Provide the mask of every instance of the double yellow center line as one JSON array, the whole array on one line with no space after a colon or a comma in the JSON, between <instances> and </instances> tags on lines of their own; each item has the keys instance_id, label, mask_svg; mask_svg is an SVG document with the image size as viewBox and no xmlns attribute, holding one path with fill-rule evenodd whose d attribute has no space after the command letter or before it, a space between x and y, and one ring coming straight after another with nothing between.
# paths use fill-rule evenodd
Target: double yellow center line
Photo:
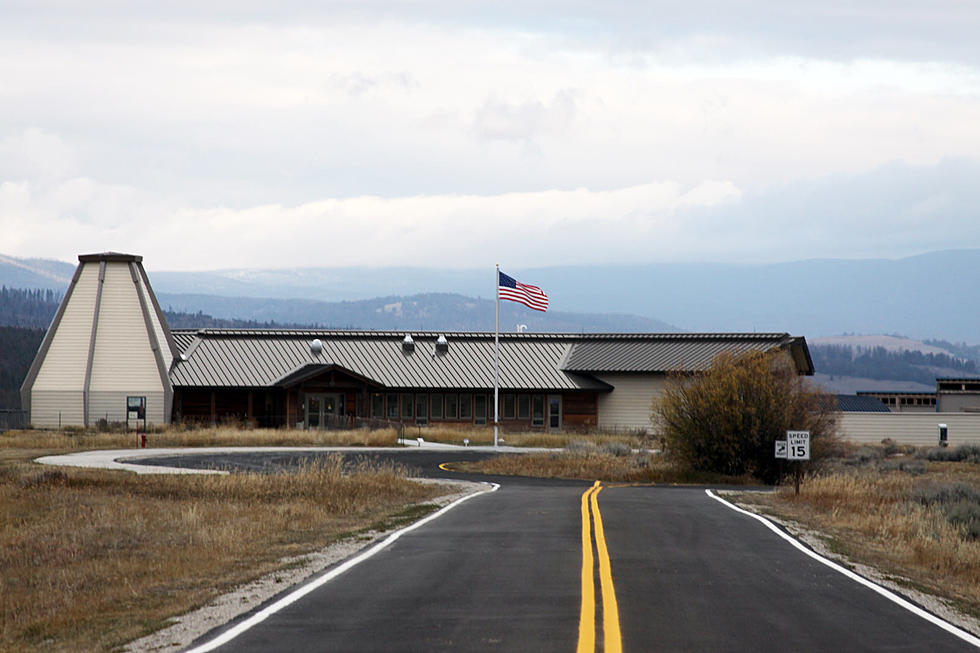
<instances>
[{"instance_id":1,"label":"double yellow center line","mask_svg":"<svg viewBox=\"0 0 980 653\"><path fill-rule=\"evenodd\" d=\"M593 555L593 530L595 535L595 546L598 563L602 605L604 646L604 653L621 653L622 645L617 604L601 516L596 498L603 488L597 480L592 487L583 494L581 499L582 545L583 557L581 575L581 605L577 653L594 653L596 643L595 559Z\"/></svg>"}]
</instances>

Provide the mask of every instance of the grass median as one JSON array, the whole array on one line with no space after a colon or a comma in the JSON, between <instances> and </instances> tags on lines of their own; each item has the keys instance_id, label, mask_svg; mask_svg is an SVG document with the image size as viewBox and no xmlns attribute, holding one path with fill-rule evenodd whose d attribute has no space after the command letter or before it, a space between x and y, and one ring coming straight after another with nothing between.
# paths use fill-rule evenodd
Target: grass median
<instances>
[{"instance_id":1,"label":"grass median","mask_svg":"<svg viewBox=\"0 0 980 653\"><path fill-rule=\"evenodd\" d=\"M388 526L421 517L418 505L446 491L442 488L405 479L405 470L395 465L363 462L346 470L339 456L327 457L290 474L170 475L136 476L128 473L43 467L29 462L33 453L7 448L0 462L0 650L107 651L166 625L168 618L179 615L238 585L282 567L284 559L307 553L368 528Z\"/></svg>"}]
</instances>

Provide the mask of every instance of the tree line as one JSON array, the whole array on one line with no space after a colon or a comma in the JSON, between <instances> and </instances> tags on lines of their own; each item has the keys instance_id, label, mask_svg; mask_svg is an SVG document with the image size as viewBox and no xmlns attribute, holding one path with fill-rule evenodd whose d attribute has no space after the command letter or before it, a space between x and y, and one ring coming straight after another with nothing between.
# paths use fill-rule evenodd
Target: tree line
<instances>
[{"instance_id":1,"label":"tree line","mask_svg":"<svg viewBox=\"0 0 980 653\"><path fill-rule=\"evenodd\" d=\"M947 375L951 370L966 376L980 375L980 363L940 353L926 353L916 350L890 351L882 347L865 348L846 345L811 345L810 350L816 372L837 376L849 376L885 380L912 381L929 385L935 385L937 368Z\"/></svg>"},{"instance_id":2,"label":"tree line","mask_svg":"<svg viewBox=\"0 0 980 653\"><path fill-rule=\"evenodd\" d=\"M63 297L63 293L50 290L9 288L0 286L0 409L20 409L20 387L26 377L38 349ZM165 310L164 314L170 328L286 328L298 326L250 320L226 319L216 318L201 312L194 314Z\"/></svg>"}]
</instances>

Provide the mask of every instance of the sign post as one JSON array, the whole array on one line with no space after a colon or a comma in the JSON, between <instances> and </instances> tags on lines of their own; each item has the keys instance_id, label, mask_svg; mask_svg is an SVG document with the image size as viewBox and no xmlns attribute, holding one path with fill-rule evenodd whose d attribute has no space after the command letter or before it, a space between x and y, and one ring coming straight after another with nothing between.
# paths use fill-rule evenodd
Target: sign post
<instances>
[{"instance_id":1,"label":"sign post","mask_svg":"<svg viewBox=\"0 0 980 653\"><path fill-rule=\"evenodd\" d=\"M801 461L806 461L810 460L810 431L786 431L787 459L792 461L796 461L794 467L794 484L796 496L799 494L803 471Z\"/></svg>"}]
</instances>

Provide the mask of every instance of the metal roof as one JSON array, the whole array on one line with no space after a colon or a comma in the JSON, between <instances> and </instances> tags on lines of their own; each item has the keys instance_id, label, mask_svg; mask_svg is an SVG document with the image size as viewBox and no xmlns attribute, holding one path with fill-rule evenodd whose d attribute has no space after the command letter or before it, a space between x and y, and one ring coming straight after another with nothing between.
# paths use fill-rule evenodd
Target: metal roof
<instances>
[{"instance_id":1,"label":"metal roof","mask_svg":"<svg viewBox=\"0 0 980 653\"><path fill-rule=\"evenodd\" d=\"M780 348L806 349L804 339L792 337L784 333L765 333L761 334L655 334L635 336L597 337L574 344L562 368L567 371L588 372L669 372L701 371L707 369L715 357L723 353L739 354L751 351L767 351ZM802 366L798 360L797 365L803 368L804 373L812 374L812 364ZM807 351L804 359L809 360L809 355Z\"/></svg>"},{"instance_id":2,"label":"metal roof","mask_svg":"<svg viewBox=\"0 0 980 653\"><path fill-rule=\"evenodd\" d=\"M873 412L886 413L890 412L887 406L880 400L876 397L863 395L852 395L836 394L837 404L837 410L845 412Z\"/></svg>"},{"instance_id":3,"label":"metal roof","mask_svg":"<svg viewBox=\"0 0 980 653\"><path fill-rule=\"evenodd\" d=\"M171 369L171 379L176 387L265 387L290 384L315 369L341 369L390 389L419 388L485 389L493 387L494 334L482 332L347 331L252 329L173 330L175 343L183 354ZM592 372L627 371L663 372L705 369L717 353L772 349L792 342L805 348L805 341L782 334L558 334L501 333L500 338L500 388L506 390L609 391L611 386L591 376ZM407 332L416 343L412 352L405 351L401 344ZM310 343L318 338L324 347L320 355L311 354ZM448 351L436 351L438 336L448 339Z\"/></svg>"}]
</instances>

